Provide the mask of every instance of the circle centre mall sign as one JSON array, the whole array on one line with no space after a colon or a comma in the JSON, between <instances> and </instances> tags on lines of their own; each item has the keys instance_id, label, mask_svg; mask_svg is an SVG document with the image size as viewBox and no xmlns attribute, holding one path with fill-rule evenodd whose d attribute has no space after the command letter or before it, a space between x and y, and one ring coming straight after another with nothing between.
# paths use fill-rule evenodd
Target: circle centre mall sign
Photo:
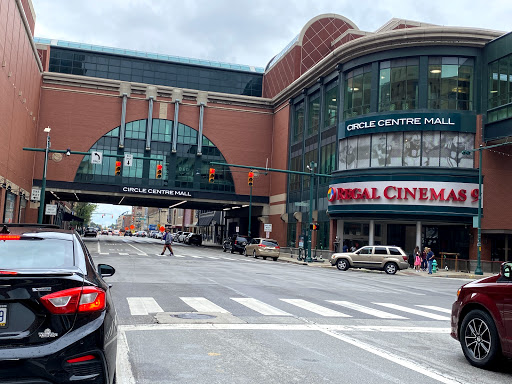
<instances>
[{"instance_id":1,"label":"circle centre mall sign","mask_svg":"<svg viewBox=\"0 0 512 384\"><path fill-rule=\"evenodd\" d=\"M328 205L363 204L367 205L378 204L436 206L454 206L468 208L474 208L478 206L478 184L465 183L428 182L420 181L374 181L370 182L358 182L335 184L330 186L327 193Z\"/></svg>"}]
</instances>

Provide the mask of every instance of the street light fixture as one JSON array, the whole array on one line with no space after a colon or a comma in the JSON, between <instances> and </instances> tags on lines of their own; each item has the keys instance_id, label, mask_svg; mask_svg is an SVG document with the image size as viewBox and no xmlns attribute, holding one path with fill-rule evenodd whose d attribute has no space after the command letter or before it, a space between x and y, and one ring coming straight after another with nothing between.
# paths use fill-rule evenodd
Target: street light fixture
<instances>
[{"instance_id":1,"label":"street light fixture","mask_svg":"<svg viewBox=\"0 0 512 384\"><path fill-rule=\"evenodd\" d=\"M46 179L48 158L50 146L51 146L50 137L51 128L49 126L43 129L45 133L47 133L46 143L45 156L43 174L41 190L40 205L38 213L38 224L42 224L44 212L45 200Z\"/></svg>"}]
</instances>

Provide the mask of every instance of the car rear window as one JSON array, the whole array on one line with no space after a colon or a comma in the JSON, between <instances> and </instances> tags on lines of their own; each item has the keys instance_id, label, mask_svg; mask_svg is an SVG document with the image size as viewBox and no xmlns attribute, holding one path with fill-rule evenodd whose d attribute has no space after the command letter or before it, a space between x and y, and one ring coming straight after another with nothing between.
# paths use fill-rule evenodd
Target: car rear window
<instances>
[{"instance_id":1,"label":"car rear window","mask_svg":"<svg viewBox=\"0 0 512 384\"><path fill-rule=\"evenodd\" d=\"M387 251L385 247L375 247L375 249L374 253L377 254L383 255L387 255Z\"/></svg>"},{"instance_id":2,"label":"car rear window","mask_svg":"<svg viewBox=\"0 0 512 384\"><path fill-rule=\"evenodd\" d=\"M279 244L275 241L264 240L263 239L261 243L266 246L273 247L277 247L278 245Z\"/></svg>"},{"instance_id":3,"label":"car rear window","mask_svg":"<svg viewBox=\"0 0 512 384\"><path fill-rule=\"evenodd\" d=\"M389 248L389 251L391 255L402 255L402 254L399 249L395 248Z\"/></svg>"},{"instance_id":4,"label":"car rear window","mask_svg":"<svg viewBox=\"0 0 512 384\"><path fill-rule=\"evenodd\" d=\"M246 238L246 237L239 236L238 238L237 236L237 241L240 242L250 242L250 238Z\"/></svg>"},{"instance_id":5,"label":"car rear window","mask_svg":"<svg viewBox=\"0 0 512 384\"><path fill-rule=\"evenodd\" d=\"M0 240L0 269L30 269L65 268L74 266L73 251L73 241L56 239L42 239L40 240Z\"/></svg>"}]
</instances>

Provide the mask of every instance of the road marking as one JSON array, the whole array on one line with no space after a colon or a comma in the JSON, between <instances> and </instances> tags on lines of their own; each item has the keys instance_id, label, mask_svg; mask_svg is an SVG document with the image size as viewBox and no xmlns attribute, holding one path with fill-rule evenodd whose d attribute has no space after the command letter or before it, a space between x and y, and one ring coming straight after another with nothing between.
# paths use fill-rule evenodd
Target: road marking
<instances>
[{"instance_id":1,"label":"road marking","mask_svg":"<svg viewBox=\"0 0 512 384\"><path fill-rule=\"evenodd\" d=\"M98 253L101 254L101 248L99 238L98 241Z\"/></svg>"},{"instance_id":2,"label":"road marking","mask_svg":"<svg viewBox=\"0 0 512 384\"><path fill-rule=\"evenodd\" d=\"M118 339L118 350L116 364L116 377L117 383L122 384L135 384L135 378L134 378L129 359L129 352L130 352L127 340L126 339L126 334L124 330L119 330Z\"/></svg>"},{"instance_id":3,"label":"road marking","mask_svg":"<svg viewBox=\"0 0 512 384\"><path fill-rule=\"evenodd\" d=\"M240 259L236 259L227 257L220 257L221 259L234 261L238 261Z\"/></svg>"},{"instance_id":4,"label":"road marking","mask_svg":"<svg viewBox=\"0 0 512 384\"><path fill-rule=\"evenodd\" d=\"M178 255L174 254L174 257L183 258L186 256L180 255Z\"/></svg>"},{"instance_id":5,"label":"road marking","mask_svg":"<svg viewBox=\"0 0 512 384\"><path fill-rule=\"evenodd\" d=\"M230 312L218 306L212 302L205 298L201 297L180 297L181 300L194 309L199 312L203 312L226 313Z\"/></svg>"},{"instance_id":6,"label":"road marking","mask_svg":"<svg viewBox=\"0 0 512 384\"><path fill-rule=\"evenodd\" d=\"M357 311L364 313L381 318L388 319L408 319L405 317L401 316L374 309L357 304L345 301L327 300L329 302Z\"/></svg>"},{"instance_id":7,"label":"road marking","mask_svg":"<svg viewBox=\"0 0 512 384\"><path fill-rule=\"evenodd\" d=\"M219 258L217 257L209 256L205 256L210 259L219 260Z\"/></svg>"},{"instance_id":8,"label":"road marking","mask_svg":"<svg viewBox=\"0 0 512 384\"><path fill-rule=\"evenodd\" d=\"M98 253L101 255L109 255L109 253Z\"/></svg>"},{"instance_id":9,"label":"road marking","mask_svg":"<svg viewBox=\"0 0 512 384\"><path fill-rule=\"evenodd\" d=\"M325 317L352 317L343 313L327 308L323 307L319 305L300 299L280 299L280 300L296 306Z\"/></svg>"},{"instance_id":10,"label":"road marking","mask_svg":"<svg viewBox=\"0 0 512 384\"><path fill-rule=\"evenodd\" d=\"M119 253L119 255L129 255L129 253Z\"/></svg>"},{"instance_id":11,"label":"road marking","mask_svg":"<svg viewBox=\"0 0 512 384\"><path fill-rule=\"evenodd\" d=\"M383 306L389 308L394 309L405 312L410 313L429 318L437 320L450 320L450 317L442 316L436 314L432 314L428 312L423 311L394 304L390 303L374 303L374 304Z\"/></svg>"},{"instance_id":12,"label":"road marking","mask_svg":"<svg viewBox=\"0 0 512 384\"><path fill-rule=\"evenodd\" d=\"M140 255L144 255L147 256L147 253L142 250L141 250L138 248L129 243L125 243L130 246L139 252Z\"/></svg>"},{"instance_id":13,"label":"road marking","mask_svg":"<svg viewBox=\"0 0 512 384\"><path fill-rule=\"evenodd\" d=\"M164 312L162 308L158 304L153 297L127 297L128 304L130 309L131 315L147 315L150 313L155 313Z\"/></svg>"},{"instance_id":14,"label":"road marking","mask_svg":"<svg viewBox=\"0 0 512 384\"><path fill-rule=\"evenodd\" d=\"M233 300L261 314L267 316L294 316L290 314L272 306L262 302L256 299L250 298L230 298Z\"/></svg>"},{"instance_id":15,"label":"road marking","mask_svg":"<svg viewBox=\"0 0 512 384\"><path fill-rule=\"evenodd\" d=\"M440 307L435 306L421 305L415 305L423 308L432 310L449 314L451 314L451 309L448 309Z\"/></svg>"},{"instance_id":16,"label":"road marking","mask_svg":"<svg viewBox=\"0 0 512 384\"><path fill-rule=\"evenodd\" d=\"M189 257L202 259L203 257L191 255L189 255Z\"/></svg>"}]
</instances>

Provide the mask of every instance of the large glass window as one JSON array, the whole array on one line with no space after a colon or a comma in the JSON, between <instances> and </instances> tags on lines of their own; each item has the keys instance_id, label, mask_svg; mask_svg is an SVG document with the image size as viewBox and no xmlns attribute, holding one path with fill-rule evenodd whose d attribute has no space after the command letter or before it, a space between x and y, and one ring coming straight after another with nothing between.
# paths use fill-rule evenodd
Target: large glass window
<instances>
[{"instance_id":1,"label":"large glass window","mask_svg":"<svg viewBox=\"0 0 512 384\"><path fill-rule=\"evenodd\" d=\"M417 108L418 96L419 58L407 58L405 59L398 59L380 62L379 99L379 111L409 110Z\"/></svg>"},{"instance_id":2,"label":"large glass window","mask_svg":"<svg viewBox=\"0 0 512 384\"><path fill-rule=\"evenodd\" d=\"M301 176L296 174L290 174L290 191L297 191L301 189L300 180L301 182ZM295 171L302 171L302 156L299 156L291 158L290 163L290 170Z\"/></svg>"},{"instance_id":3,"label":"large glass window","mask_svg":"<svg viewBox=\"0 0 512 384\"><path fill-rule=\"evenodd\" d=\"M492 122L512 117L512 55L511 54L489 64L489 80L488 87L489 91L488 114L488 121Z\"/></svg>"},{"instance_id":4,"label":"large glass window","mask_svg":"<svg viewBox=\"0 0 512 384\"><path fill-rule=\"evenodd\" d=\"M367 65L346 73L345 88L345 100L344 115L345 119L369 113L370 111L371 89L371 65Z\"/></svg>"},{"instance_id":5,"label":"large glass window","mask_svg":"<svg viewBox=\"0 0 512 384\"><path fill-rule=\"evenodd\" d=\"M467 110L472 110L473 78L473 72L474 62L472 58L449 57L429 57L428 76L428 98L429 108L434 109Z\"/></svg>"},{"instance_id":6,"label":"large glass window","mask_svg":"<svg viewBox=\"0 0 512 384\"><path fill-rule=\"evenodd\" d=\"M304 127L304 103L302 102L295 106L294 119L294 123L292 135L292 144L302 141L303 137Z\"/></svg>"},{"instance_id":7,"label":"large glass window","mask_svg":"<svg viewBox=\"0 0 512 384\"><path fill-rule=\"evenodd\" d=\"M307 137L318 133L319 126L320 112L320 97L318 93L310 97L308 114L309 118L308 117Z\"/></svg>"},{"instance_id":8,"label":"large glass window","mask_svg":"<svg viewBox=\"0 0 512 384\"><path fill-rule=\"evenodd\" d=\"M336 143L333 142L329 144L322 147L321 148L320 160L319 173L327 174L331 174L335 169L336 147ZM322 178L319 182L324 183L329 182L329 178Z\"/></svg>"},{"instance_id":9,"label":"large glass window","mask_svg":"<svg viewBox=\"0 0 512 384\"><path fill-rule=\"evenodd\" d=\"M327 86L325 96L324 129L328 128L336 124L337 120L338 106L337 108L338 91L338 87L337 83Z\"/></svg>"},{"instance_id":10,"label":"large glass window","mask_svg":"<svg viewBox=\"0 0 512 384\"><path fill-rule=\"evenodd\" d=\"M314 150L306 153L304 157L305 165L309 165L312 161L316 163L318 158L318 150L316 149ZM307 176L305 176L303 186L304 184L304 189L306 189L310 187L310 181L311 177Z\"/></svg>"},{"instance_id":11,"label":"large glass window","mask_svg":"<svg viewBox=\"0 0 512 384\"><path fill-rule=\"evenodd\" d=\"M374 167L417 167L421 166L428 167L450 167L473 168L473 156L462 156L462 150L474 148L475 135L471 133L428 131L423 132L412 131L410 132L399 132L379 133L368 135L362 135L340 140L338 148L339 153L338 170Z\"/></svg>"}]
</instances>

